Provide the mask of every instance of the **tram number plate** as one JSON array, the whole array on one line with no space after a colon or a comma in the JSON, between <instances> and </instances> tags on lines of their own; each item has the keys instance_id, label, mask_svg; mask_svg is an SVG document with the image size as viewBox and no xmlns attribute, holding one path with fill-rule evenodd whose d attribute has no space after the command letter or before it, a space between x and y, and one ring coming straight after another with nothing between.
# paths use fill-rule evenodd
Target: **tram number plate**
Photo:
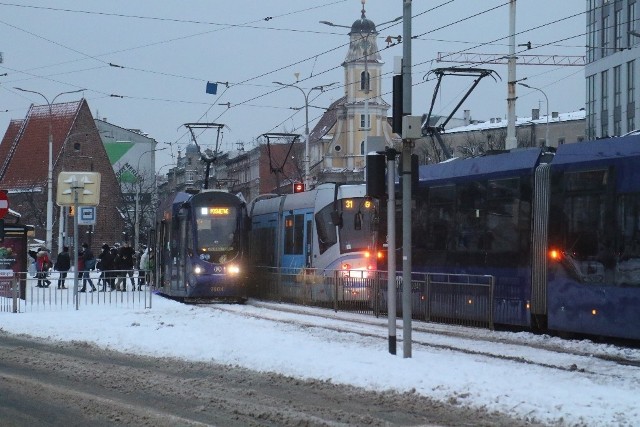
<instances>
[{"instance_id":1,"label":"tram number plate","mask_svg":"<svg viewBox=\"0 0 640 427\"><path fill-rule=\"evenodd\" d=\"M210 289L211 292L222 292L224 291L224 287L220 286L212 286Z\"/></svg>"}]
</instances>

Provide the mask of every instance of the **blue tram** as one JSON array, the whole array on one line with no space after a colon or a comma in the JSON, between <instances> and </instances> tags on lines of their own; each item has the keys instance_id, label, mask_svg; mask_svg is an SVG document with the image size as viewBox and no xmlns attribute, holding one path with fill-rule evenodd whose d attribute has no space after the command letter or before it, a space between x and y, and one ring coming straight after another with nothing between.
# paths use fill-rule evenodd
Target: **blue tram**
<instances>
[{"instance_id":1,"label":"blue tram","mask_svg":"<svg viewBox=\"0 0 640 427\"><path fill-rule=\"evenodd\" d=\"M337 272L341 278L354 278L354 280L344 280L345 289L339 292L341 299L366 300L368 291L359 279L367 279L377 267L375 249L377 209L377 202L365 196L365 184L353 185L324 183L309 191L293 194L260 196L250 204L249 213L251 220L250 240L252 264L257 267L271 268L285 275L309 274L305 280L319 287L327 285L322 277L334 277ZM321 289L313 295L324 294Z\"/></svg>"},{"instance_id":2,"label":"blue tram","mask_svg":"<svg viewBox=\"0 0 640 427\"><path fill-rule=\"evenodd\" d=\"M412 217L412 271L449 274L490 275L496 277L492 303L494 323L498 324L554 331L640 340L640 186L640 136L629 136L563 145L554 153L537 148L520 149L419 167L419 184L414 193L416 205Z\"/></svg>"},{"instance_id":3,"label":"blue tram","mask_svg":"<svg viewBox=\"0 0 640 427\"><path fill-rule=\"evenodd\" d=\"M195 194L177 192L162 203L158 212L156 236L156 275L159 289L165 295L190 302L217 300L242 302L246 301L247 261L247 212L244 200L227 192L218 190L204 190Z\"/></svg>"}]
</instances>

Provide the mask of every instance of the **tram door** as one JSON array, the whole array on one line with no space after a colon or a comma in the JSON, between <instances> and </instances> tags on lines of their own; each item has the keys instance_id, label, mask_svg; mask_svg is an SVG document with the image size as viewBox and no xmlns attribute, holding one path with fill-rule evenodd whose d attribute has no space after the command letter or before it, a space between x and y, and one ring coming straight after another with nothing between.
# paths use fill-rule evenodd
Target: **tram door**
<instances>
[{"instance_id":1,"label":"tram door","mask_svg":"<svg viewBox=\"0 0 640 427\"><path fill-rule=\"evenodd\" d=\"M312 212L295 211L291 213L284 214L284 239L282 263L282 267L286 269L298 269L310 266L311 259L312 237L311 233L312 227Z\"/></svg>"}]
</instances>

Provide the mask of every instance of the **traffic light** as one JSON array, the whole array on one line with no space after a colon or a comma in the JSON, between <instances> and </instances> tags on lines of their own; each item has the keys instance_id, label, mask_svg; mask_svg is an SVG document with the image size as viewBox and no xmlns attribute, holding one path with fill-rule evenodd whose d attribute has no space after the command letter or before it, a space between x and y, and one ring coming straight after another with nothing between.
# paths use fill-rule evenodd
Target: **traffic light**
<instances>
[{"instance_id":1,"label":"traffic light","mask_svg":"<svg viewBox=\"0 0 640 427\"><path fill-rule=\"evenodd\" d=\"M73 205L70 205L68 209L68 213L69 217L74 217L75 215L75 209Z\"/></svg>"},{"instance_id":2,"label":"traffic light","mask_svg":"<svg viewBox=\"0 0 640 427\"><path fill-rule=\"evenodd\" d=\"M301 193L305 191L305 184L301 182L294 182L293 185L293 193Z\"/></svg>"}]
</instances>

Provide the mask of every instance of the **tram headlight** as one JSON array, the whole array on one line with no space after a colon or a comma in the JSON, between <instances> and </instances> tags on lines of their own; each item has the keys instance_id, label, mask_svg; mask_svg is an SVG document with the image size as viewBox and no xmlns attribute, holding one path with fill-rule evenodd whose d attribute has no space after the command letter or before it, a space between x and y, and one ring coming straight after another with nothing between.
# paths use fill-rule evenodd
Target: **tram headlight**
<instances>
[{"instance_id":1,"label":"tram headlight","mask_svg":"<svg viewBox=\"0 0 640 427\"><path fill-rule=\"evenodd\" d=\"M203 271L202 267L199 266L195 266L194 269L194 273L197 274L201 274Z\"/></svg>"},{"instance_id":2,"label":"tram headlight","mask_svg":"<svg viewBox=\"0 0 640 427\"><path fill-rule=\"evenodd\" d=\"M227 272L230 274L239 274L240 272L240 267L237 265L231 265L227 267Z\"/></svg>"}]
</instances>

